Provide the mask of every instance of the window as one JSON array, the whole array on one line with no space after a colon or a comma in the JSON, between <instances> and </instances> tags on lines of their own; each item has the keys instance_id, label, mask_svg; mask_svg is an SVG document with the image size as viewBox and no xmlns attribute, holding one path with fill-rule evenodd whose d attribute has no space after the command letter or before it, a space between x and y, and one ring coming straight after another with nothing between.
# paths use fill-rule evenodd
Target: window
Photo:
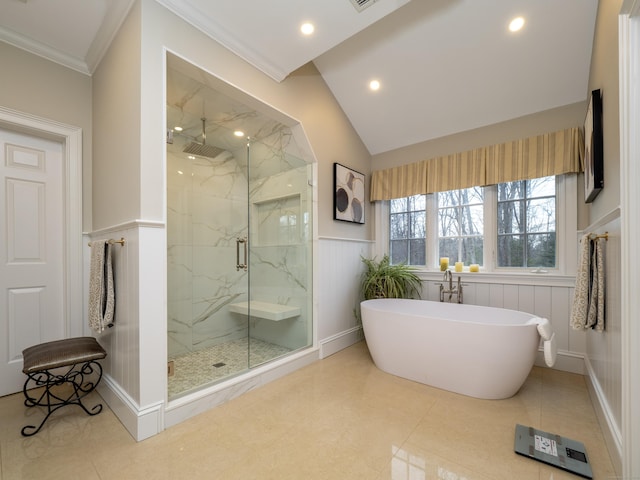
<instances>
[{"instance_id":1,"label":"window","mask_svg":"<svg viewBox=\"0 0 640 480\"><path fill-rule=\"evenodd\" d=\"M391 262L436 267L439 257L450 257L451 263L462 260L466 265L479 264L487 268L506 268L557 267L557 243L556 220L558 185L565 185L563 177L551 177L505 183L496 186L471 188L391 200L389 204L389 245ZM575 178L570 182L575 187Z\"/></svg>"},{"instance_id":2,"label":"window","mask_svg":"<svg viewBox=\"0 0 640 480\"><path fill-rule=\"evenodd\" d=\"M437 214L438 228L438 257L448 257L454 261L461 261L468 265L473 263L482 264L483 256L483 242L484 238L483 229L484 203L482 186L465 189L437 193L438 210Z\"/></svg>"},{"instance_id":3,"label":"window","mask_svg":"<svg viewBox=\"0 0 640 480\"><path fill-rule=\"evenodd\" d=\"M556 196L555 177L546 177L542 178L498 184L497 219L497 266L502 267L556 267Z\"/></svg>"},{"instance_id":4,"label":"window","mask_svg":"<svg viewBox=\"0 0 640 480\"><path fill-rule=\"evenodd\" d=\"M426 245L426 224L425 195L418 195L390 201L389 233L390 243L390 259L392 264L405 263L413 265L425 265Z\"/></svg>"}]
</instances>

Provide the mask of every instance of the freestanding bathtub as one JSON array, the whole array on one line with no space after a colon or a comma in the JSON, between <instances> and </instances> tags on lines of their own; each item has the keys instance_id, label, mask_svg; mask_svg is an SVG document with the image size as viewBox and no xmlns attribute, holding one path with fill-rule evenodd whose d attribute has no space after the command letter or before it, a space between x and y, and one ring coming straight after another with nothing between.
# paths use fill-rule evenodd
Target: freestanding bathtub
<instances>
[{"instance_id":1,"label":"freestanding bathtub","mask_svg":"<svg viewBox=\"0 0 640 480\"><path fill-rule=\"evenodd\" d=\"M361 304L362 320L366 341L375 365L385 372L445 390L483 399L501 399L511 397L520 389L533 367L541 337L537 326L541 319L531 314L507 309L419 300L395 299L364 300Z\"/></svg>"}]
</instances>

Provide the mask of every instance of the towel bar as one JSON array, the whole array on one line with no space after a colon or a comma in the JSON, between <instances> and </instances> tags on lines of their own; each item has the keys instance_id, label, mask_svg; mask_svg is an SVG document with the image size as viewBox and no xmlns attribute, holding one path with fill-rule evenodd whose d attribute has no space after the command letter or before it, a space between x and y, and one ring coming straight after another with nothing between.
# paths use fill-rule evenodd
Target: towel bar
<instances>
[{"instance_id":1,"label":"towel bar","mask_svg":"<svg viewBox=\"0 0 640 480\"><path fill-rule=\"evenodd\" d=\"M21 432L22 436L31 436L37 434L53 412L67 405L78 405L90 416L96 415L102 411L102 404L98 404L90 410L82 403L82 399L96 388L102 377L102 366L96 361L106 357L106 352L99 344L94 337L78 337L48 342L29 347L23 350L23 371L27 376L23 389L25 399L24 404L28 407L42 406L47 408L47 414L38 426L28 425L22 428ZM59 368L64 368L63 373L51 371ZM31 396L30 389L35 389L35 396Z\"/></svg>"},{"instance_id":2,"label":"towel bar","mask_svg":"<svg viewBox=\"0 0 640 480\"><path fill-rule=\"evenodd\" d=\"M109 244L116 244L125 245L126 241L123 236L122 238L121 236L120 240L110 239L108 241ZM91 242L90 243L89 241L88 246L91 246Z\"/></svg>"},{"instance_id":3,"label":"towel bar","mask_svg":"<svg viewBox=\"0 0 640 480\"><path fill-rule=\"evenodd\" d=\"M609 233L607 232L603 233L605 234L600 234L592 233L588 234L588 238L591 240L595 240L603 238L607 241L608 241Z\"/></svg>"}]
</instances>

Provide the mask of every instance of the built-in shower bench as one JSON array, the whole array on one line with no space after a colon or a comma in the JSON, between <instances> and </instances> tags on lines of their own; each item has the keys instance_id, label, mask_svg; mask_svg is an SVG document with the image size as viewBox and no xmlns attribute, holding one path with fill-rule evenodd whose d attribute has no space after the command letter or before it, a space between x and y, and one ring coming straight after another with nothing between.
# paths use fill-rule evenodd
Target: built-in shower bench
<instances>
[{"instance_id":1,"label":"built-in shower bench","mask_svg":"<svg viewBox=\"0 0 640 480\"><path fill-rule=\"evenodd\" d=\"M82 398L95 390L102 376L102 366L96 361L106 357L106 352L93 337L78 337L48 342L29 347L23 350L23 371L27 376L23 389L26 407L42 406L47 408L47 414L38 426L28 425L22 428L21 432L23 436L36 435L53 412L67 405L79 405L88 415L96 415L102 411L102 404L98 404L89 411L82 402Z\"/></svg>"},{"instance_id":2,"label":"built-in shower bench","mask_svg":"<svg viewBox=\"0 0 640 480\"><path fill-rule=\"evenodd\" d=\"M292 318L300 315L301 311L299 307L293 306L276 304L259 301L252 301L248 302L240 302L229 305L229 310L233 312L254 317L275 321L280 321L288 318Z\"/></svg>"}]
</instances>

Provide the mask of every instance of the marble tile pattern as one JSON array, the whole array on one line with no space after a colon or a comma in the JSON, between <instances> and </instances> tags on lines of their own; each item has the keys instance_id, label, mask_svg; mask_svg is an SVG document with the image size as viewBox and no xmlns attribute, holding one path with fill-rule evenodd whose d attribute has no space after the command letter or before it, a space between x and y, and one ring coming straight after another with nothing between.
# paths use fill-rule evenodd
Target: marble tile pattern
<instances>
[{"instance_id":1,"label":"marble tile pattern","mask_svg":"<svg viewBox=\"0 0 640 480\"><path fill-rule=\"evenodd\" d=\"M516 422L583 441L597 480L618 479L613 469L583 376L535 366L521 390L511 399L493 401L476 399L436 389L386 374L373 365L364 341L346 349L168 429L152 438L136 443L109 409L92 418L72 407L56 413L42 432L29 439L20 436L20 427L42 412L33 412L24 407L21 394L0 398L0 477L7 480L55 479L146 480L238 479L275 480L298 479L432 480L576 480L574 475L515 454L513 448ZM100 401L95 393L89 402Z\"/></svg>"},{"instance_id":2,"label":"marble tile pattern","mask_svg":"<svg viewBox=\"0 0 640 480\"><path fill-rule=\"evenodd\" d=\"M252 336L294 350L311 342L311 301L309 295L311 280L311 191L308 178L311 170L282 150L282 132L276 132L273 143L252 145L256 167L270 175L247 182L247 173L238 158L248 149L231 152L224 152L214 159L200 157L188 159L172 146L168 153L168 317L169 355L173 356L212 346L225 340L246 337L248 328L252 327ZM248 325L247 318L228 312L228 304L247 299L247 272L236 270L237 238L248 237L250 245L251 299L273 303L300 306L302 313L299 318L276 325L263 321ZM285 169L277 173L272 168ZM250 198L247 208L247 194Z\"/></svg>"},{"instance_id":3,"label":"marble tile pattern","mask_svg":"<svg viewBox=\"0 0 640 480\"><path fill-rule=\"evenodd\" d=\"M241 373L251 368L288 353L289 349L255 339L245 337L190 352L168 359L174 362L174 374L168 378L168 395L170 400L179 395L188 393L196 387L213 383L231 375Z\"/></svg>"}]
</instances>

